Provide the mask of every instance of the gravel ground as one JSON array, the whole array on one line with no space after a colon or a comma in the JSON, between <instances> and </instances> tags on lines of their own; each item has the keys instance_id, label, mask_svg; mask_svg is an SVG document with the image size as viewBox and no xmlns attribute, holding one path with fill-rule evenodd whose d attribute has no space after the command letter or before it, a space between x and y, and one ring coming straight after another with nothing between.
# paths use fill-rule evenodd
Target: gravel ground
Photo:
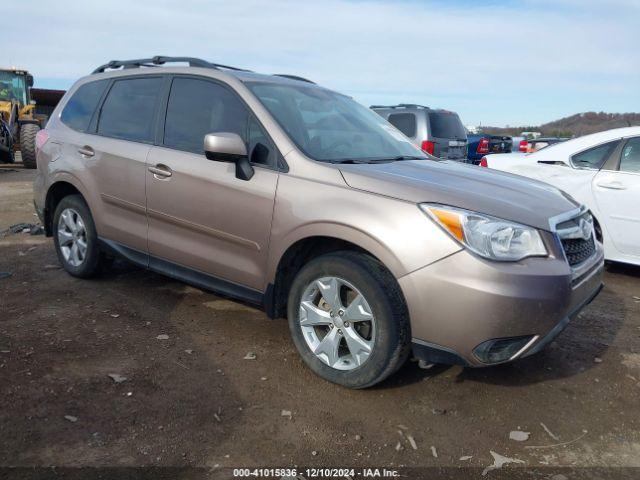
<instances>
[{"instance_id":1,"label":"gravel ground","mask_svg":"<svg viewBox=\"0 0 640 480\"><path fill-rule=\"evenodd\" d=\"M150 478L190 478L186 470L172 470L168 467L192 467L191 474L231 478L231 467L291 467L295 466L392 467L413 478L441 475L482 478L483 469L495 462L491 452L519 461L487 473L487 479L506 474L537 478L638 478L640 463L640 268L608 265L603 292L546 351L511 365L484 369L438 366L426 370L411 362L385 383L365 391L350 391L322 381L304 367L293 347L285 320L270 320L256 309L119 262L106 275L91 281L74 279L59 268L51 239L20 233L0 237L0 270L13 275L0 280L0 467L69 467L68 472L104 472L100 468L137 467L133 472L155 472ZM34 222L31 183L35 172L0 165L0 231L18 222ZM4 470L0 471L18 478L52 470ZM248 352L255 352L255 359L244 359Z\"/></svg>"}]
</instances>

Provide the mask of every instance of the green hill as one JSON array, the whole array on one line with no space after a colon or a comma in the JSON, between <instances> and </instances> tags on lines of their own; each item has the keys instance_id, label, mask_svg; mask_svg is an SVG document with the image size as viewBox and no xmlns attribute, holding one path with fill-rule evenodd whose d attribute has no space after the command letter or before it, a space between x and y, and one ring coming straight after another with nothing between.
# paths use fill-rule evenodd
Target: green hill
<instances>
[{"instance_id":1,"label":"green hill","mask_svg":"<svg viewBox=\"0 0 640 480\"><path fill-rule=\"evenodd\" d=\"M594 112L584 112L550 122L538 126L500 127L484 127L483 132L487 133L517 136L524 131L536 131L540 132L545 136L564 136L568 137L579 136L620 127L636 126L640 126L640 113L616 113Z\"/></svg>"}]
</instances>

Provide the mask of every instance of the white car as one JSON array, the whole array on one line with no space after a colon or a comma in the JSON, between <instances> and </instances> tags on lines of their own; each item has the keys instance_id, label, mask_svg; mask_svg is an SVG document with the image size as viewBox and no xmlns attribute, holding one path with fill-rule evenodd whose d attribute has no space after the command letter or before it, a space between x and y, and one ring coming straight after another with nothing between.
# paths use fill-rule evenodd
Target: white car
<instances>
[{"instance_id":1,"label":"white car","mask_svg":"<svg viewBox=\"0 0 640 480\"><path fill-rule=\"evenodd\" d=\"M481 166L508 172L543 181L563 190L589 207L596 221L596 234L603 241L606 260L640 265L640 127L630 127L609 130L581 137L553 145L528 155L516 154L488 155L482 159Z\"/></svg>"}]
</instances>

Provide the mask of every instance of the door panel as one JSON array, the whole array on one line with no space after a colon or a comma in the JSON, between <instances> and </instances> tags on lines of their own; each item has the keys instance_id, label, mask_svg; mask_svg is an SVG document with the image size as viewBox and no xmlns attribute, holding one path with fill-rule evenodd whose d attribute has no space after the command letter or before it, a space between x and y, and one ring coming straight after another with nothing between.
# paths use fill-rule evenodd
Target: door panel
<instances>
[{"instance_id":1,"label":"door panel","mask_svg":"<svg viewBox=\"0 0 640 480\"><path fill-rule=\"evenodd\" d=\"M616 248L622 253L628 255L640 256L640 173L635 173L615 171L600 171L594 178L592 187L599 209L605 217L603 221Z\"/></svg>"},{"instance_id":2,"label":"door panel","mask_svg":"<svg viewBox=\"0 0 640 480\"><path fill-rule=\"evenodd\" d=\"M93 212L98 228L98 233L101 237L121 243L129 247L143 252L147 251L147 219L145 209L146 200L145 192L146 159L150 146L144 144L113 139L92 135L83 135L88 144L79 147L75 154L83 158L90 177L96 182L94 186L99 196L99 211ZM82 155L79 150L88 147L94 151L93 157Z\"/></svg>"},{"instance_id":3,"label":"door panel","mask_svg":"<svg viewBox=\"0 0 640 480\"><path fill-rule=\"evenodd\" d=\"M105 238L142 252L147 253L147 225L145 188L146 166L146 159L155 134L156 114L163 88L164 78L159 76L145 76L115 80L110 87L100 108L95 127L96 135L86 135L87 144L79 146L77 154L85 159L86 165L95 181L101 207L98 213L99 235Z\"/></svg>"},{"instance_id":4,"label":"door panel","mask_svg":"<svg viewBox=\"0 0 640 480\"><path fill-rule=\"evenodd\" d=\"M253 152L250 138L257 134L249 135L250 116L246 106L232 89L225 85L199 77L176 76L172 79L167 104L164 125L163 146L152 147L147 160L146 185L149 229L148 238L149 252L152 257L158 257L234 283L262 291L264 284L268 246L278 173L268 167L275 155L250 155L264 161L267 168L255 167L255 174L248 182L235 177L235 164L208 160L203 152L204 136L209 133L224 132L239 134L248 144L248 152ZM270 144L260 151L276 152Z\"/></svg>"},{"instance_id":5,"label":"door panel","mask_svg":"<svg viewBox=\"0 0 640 480\"><path fill-rule=\"evenodd\" d=\"M163 169L171 171L171 176L164 177L147 170L146 180L149 232L149 254L223 279L259 290L263 288L274 201L278 178L278 172L265 168L256 168L254 176L248 182L235 178L235 164L207 160L203 154L197 154L153 146L148 157L148 167L155 167L161 165Z\"/></svg>"}]
</instances>

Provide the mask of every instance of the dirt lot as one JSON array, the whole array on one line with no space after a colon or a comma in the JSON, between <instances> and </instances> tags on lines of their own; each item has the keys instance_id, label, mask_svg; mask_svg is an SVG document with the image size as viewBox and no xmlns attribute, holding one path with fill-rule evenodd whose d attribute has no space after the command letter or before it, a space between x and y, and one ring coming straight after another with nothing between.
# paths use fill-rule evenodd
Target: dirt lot
<instances>
[{"instance_id":1,"label":"dirt lot","mask_svg":"<svg viewBox=\"0 0 640 480\"><path fill-rule=\"evenodd\" d=\"M446 472L481 478L482 470L493 463L492 451L519 461L487 474L488 479L510 471L531 478L580 478L594 474L593 467L609 467L598 476L636 478L640 472L618 467L640 467L640 269L609 265L603 292L544 353L508 366L478 370L437 366L428 371L411 362L383 385L364 391L350 391L317 379L298 359L284 320L270 320L258 310L121 263L99 279L88 281L74 279L59 268L51 239L24 233L0 236L0 270L13 275L0 281L0 467L202 467L198 472L217 477L231 477L230 467L293 466L418 467L406 475L414 479ZM0 231L18 222L34 222L31 185L34 172L6 166L0 167ZM514 429L530 433L528 439L520 442L509 439ZM0 470L17 477L41 471ZM109 374L127 377L118 384ZM257 354L254 360L243 359L249 351ZM160 468L152 478L171 470Z\"/></svg>"}]
</instances>

